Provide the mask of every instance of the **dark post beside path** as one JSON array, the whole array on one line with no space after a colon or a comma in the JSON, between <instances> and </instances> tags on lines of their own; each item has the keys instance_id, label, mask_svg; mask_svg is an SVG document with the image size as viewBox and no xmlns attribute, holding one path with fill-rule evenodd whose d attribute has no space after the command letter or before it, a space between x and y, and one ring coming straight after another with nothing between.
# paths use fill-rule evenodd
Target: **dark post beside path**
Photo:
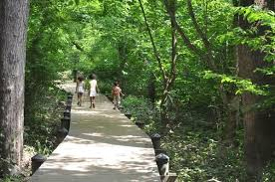
<instances>
[{"instance_id":1,"label":"dark post beside path","mask_svg":"<svg viewBox=\"0 0 275 182\"><path fill-rule=\"evenodd\" d=\"M37 154L31 158L32 164L31 162L32 168L32 174L34 174L37 169L46 161L46 157L44 157L44 156L40 154Z\"/></svg>"}]
</instances>

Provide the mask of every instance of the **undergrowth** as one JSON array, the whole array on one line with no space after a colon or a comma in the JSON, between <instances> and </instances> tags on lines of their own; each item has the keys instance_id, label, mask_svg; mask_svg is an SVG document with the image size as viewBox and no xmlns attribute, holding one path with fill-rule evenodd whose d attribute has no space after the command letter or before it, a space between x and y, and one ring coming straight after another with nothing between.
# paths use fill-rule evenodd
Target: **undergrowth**
<instances>
[{"instance_id":1,"label":"undergrowth","mask_svg":"<svg viewBox=\"0 0 275 182\"><path fill-rule=\"evenodd\" d=\"M238 141L238 146L234 147L225 145L221 138L222 129L215 126L215 122L209 124L209 119L195 112L193 113L183 108L180 114L177 113L178 118L174 121L175 125L172 129L163 136L161 142L164 150L170 158L170 171L177 173L179 182L202 182L206 181L225 182L245 182L245 168L243 148L243 142L244 132L242 128L238 130L235 140ZM160 123L158 115L158 110L153 108L147 99L130 96L123 100L124 112L130 112L133 116L132 120L139 120L144 121L146 125L145 130L149 135L156 133L163 133L160 130ZM273 161L266 167L263 174L263 182L275 182L275 165Z\"/></svg>"},{"instance_id":2,"label":"undergrowth","mask_svg":"<svg viewBox=\"0 0 275 182\"><path fill-rule=\"evenodd\" d=\"M60 126L60 120L65 107L65 101L67 98L67 93L64 91L56 87L51 87L45 94L37 98L33 98L32 102L25 102L31 104L25 106L24 144L24 156L33 157L28 155L37 154L41 154L46 156L50 155L57 145L56 141L57 131ZM17 176L6 176L2 179L0 179L0 182L20 182L27 181L27 178L31 172L30 173L30 168L29 159L23 158L29 161L21 161L25 165L22 170L22 174Z\"/></svg>"},{"instance_id":3,"label":"undergrowth","mask_svg":"<svg viewBox=\"0 0 275 182\"><path fill-rule=\"evenodd\" d=\"M54 87L49 90L48 94L43 97L39 102L37 107L33 106L30 109L33 111L25 114L25 125L24 140L26 145L34 147L37 153L45 155L49 155L54 150L56 142L56 138L58 127L60 126L62 114L65 108L65 104L67 93L64 91Z\"/></svg>"}]
</instances>

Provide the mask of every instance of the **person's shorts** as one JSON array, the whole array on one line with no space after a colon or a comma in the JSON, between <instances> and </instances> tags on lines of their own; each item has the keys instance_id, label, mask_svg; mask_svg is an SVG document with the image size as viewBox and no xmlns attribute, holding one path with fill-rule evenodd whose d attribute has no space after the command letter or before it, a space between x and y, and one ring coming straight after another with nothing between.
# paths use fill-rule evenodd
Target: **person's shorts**
<instances>
[{"instance_id":1,"label":"person's shorts","mask_svg":"<svg viewBox=\"0 0 275 182\"><path fill-rule=\"evenodd\" d=\"M95 97L97 95L96 91L90 91L90 97Z\"/></svg>"},{"instance_id":2,"label":"person's shorts","mask_svg":"<svg viewBox=\"0 0 275 182\"><path fill-rule=\"evenodd\" d=\"M83 94L83 92L78 92L78 94L77 92L78 96L82 96Z\"/></svg>"}]
</instances>

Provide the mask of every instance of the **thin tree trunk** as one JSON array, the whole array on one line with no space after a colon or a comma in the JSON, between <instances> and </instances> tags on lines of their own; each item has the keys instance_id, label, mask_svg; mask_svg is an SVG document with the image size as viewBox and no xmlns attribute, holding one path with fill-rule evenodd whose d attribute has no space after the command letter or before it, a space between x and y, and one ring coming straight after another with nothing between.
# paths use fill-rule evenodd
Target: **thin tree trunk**
<instances>
[{"instance_id":1,"label":"thin tree trunk","mask_svg":"<svg viewBox=\"0 0 275 182\"><path fill-rule=\"evenodd\" d=\"M119 71L117 77L117 79L121 82L122 82L123 76L123 71L125 68L125 66L127 62L127 44L123 41L121 42L119 42L117 46L118 55L120 62L119 67Z\"/></svg>"},{"instance_id":2,"label":"thin tree trunk","mask_svg":"<svg viewBox=\"0 0 275 182\"><path fill-rule=\"evenodd\" d=\"M148 82L148 86L147 88L148 92L148 96L151 102L153 107L155 106L156 92L156 88L155 84L156 80L155 75L152 73L151 72Z\"/></svg>"},{"instance_id":3,"label":"thin tree trunk","mask_svg":"<svg viewBox=\"0 0 275 182\"><path fill-rule=\"evenodd\" d=\"M176 71L177 51L177 40L176 31L177 33L176 22L172 20L173 16L175 19L176 7L176 0L171 0L169 4L167 4L167 10L170 15L171 25L171 46L172 50L171 53L170 72L166 72L163 67L161 59L157 50L155 42L149 25L147 19L143 5L141 0L139 0L140 5L145 22L150 38L153 47L154 53L155 56L158 63L159 68L162 74L163 80L163 92L161 98L161 105L160 103L161 111L161 119L165 127L168 122L168 120L167 109L165 105L169 92L172 88L173 85L176 78Z\"/></svg>"},{"instance_id":4,"label":"thin tree trunk","mask_svg":"<svg viewBox=\"0 0 275 182\"><path fill-rule=\"evenodd\" d=\"M222 95L222 99L225 113L226 113L226 117L224 133L224 140L227 145L232 146L236 146L234 141L236 134L236 129L239 121L240 105L240 97L235 95L236 90L234 88L225 90L223 89L219 91ZM237 66L238 68L237 61L237 50L236 46L227 46L226 49L226 54L224 55L230 55L233 51L233 59L235 63L235 70L232 75L236 76L237 74ZM233 28L236 28L238 25L238 15L236 14L235 13L232 24ZM239 6L238 5L238 0L233 0L232 2L235 7ZM225 57L224 60L228 60L231 58ZM227 65L224 67L228 68L232 65Z\"/></svg>"},{"instance_id":5,"label":"thin tree trunk","mask_svg":"<svg viewBox=\"0 0 275 182\"><path fill-rule=\"evenodd\" d=\"M176 5L177 1L176 0L172 0L168 3L170 4L166 4L166 7L170 13L171 29L171 49L172 47L171 54L171 62L170 73L168 77L167 78L163 93L161 102L160 106L164 109L161 110L163 111L162 116L162 120L165 121L164 124L169 124L169 122L167 116L167 109L164 105L168 97L168 95L174 84L176 78L177 72L176 68L177 56L177 36L176 32L177 32L176 26L174 21L172 20L176 13Z\"/></svg>"},{"instance_id":6,"label":"thin tree trunk","mask_svg":"<svg viewBox=\"0 0 275 182\"><path fill-rule=\"evenodd\" d=\"M28 5L28 0L1 0L0 3L0 86L0 126L1 130L0 137L0 174L4 175L7 174L16 173L20 166L22 157L23 145L23 134L24 112L24 73L26 54L26 37L27 27Z\"/></svg>"}]
</instances>

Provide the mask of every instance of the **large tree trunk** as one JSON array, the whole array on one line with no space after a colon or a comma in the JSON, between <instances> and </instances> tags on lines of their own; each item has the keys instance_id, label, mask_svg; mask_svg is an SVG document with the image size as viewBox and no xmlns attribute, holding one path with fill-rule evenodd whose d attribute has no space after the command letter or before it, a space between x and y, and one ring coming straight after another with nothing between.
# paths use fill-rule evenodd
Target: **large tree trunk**
<instances>
[{"instance_id":1,"label":"large tree trunk","mask_svg":"<svg viewBox=\"0 0 275 182\"><path fill-rule=\"evenodd\" d=\"M242 95L242 100L244 115L243 122L244 120L245 138L245 153L247 165L247 171L248 181L259 180L261 179L262 171L265 162L269 160L272 154L273 148L273 142L274 135L273 133L275 124L274 121L275 120L274 115L271 110L265 109L258 109L256 104L260 104L265 98L261 96L258 96L250 93L246 93ZM266 83L267 78L260 75L254 73L254 70L258 67L263 67L264 63L263 58L263 54L259 52L253 52L246 46L239 46L238 50L239 66L239 76L251 79L254 83L261 84Z\"/></svg>"},{"instance_id":2,"label":"large tree trunk","mask_svg":"<svg viewBox=\"0 0 275 182\"><path fill-rule=\"evenodd\" d=\"M28 0L1 0L0 3L0 86L0 130L0 174L11 174L19 170L14 169L19 169L23 151L23 132L24 110L24 72L26 52L25 50L27 26L28 4Z\"/></svg>"},{"instance_id":3,"label":"large tree trunk","mask_svg":"<svg viewBox=\"0 0 275 182\"><path fill-rule=\"evenodd\" d=\"M242 95L242 102L244 114L243 121L244 121L245 137L245 154L247 165L247 181L261 181L262 173L262 169L265 163L265 162L269 160L274 150L274 132L275 126L274 119L275 121L274 111L265 108L260 109L256 106L259 104L265 99L263 96L258 96L251 93L246 93ZM239 76L246 79L251 79L253 83L260 84L258 85L267 84L274 84L274 82L268 77L256 72L254 72L256 68L262 68L268 65L264 60L263 61L265 54L259 51L252 51L248 46L244 45L240 45L238 48L238 58ZM250 27L248 23L240 16L239 22L240 28L246 29ZM241 0L239 5L245 6L253 5L253 1L247 2L249 1Z\"/></svg>"}]
</instances>

